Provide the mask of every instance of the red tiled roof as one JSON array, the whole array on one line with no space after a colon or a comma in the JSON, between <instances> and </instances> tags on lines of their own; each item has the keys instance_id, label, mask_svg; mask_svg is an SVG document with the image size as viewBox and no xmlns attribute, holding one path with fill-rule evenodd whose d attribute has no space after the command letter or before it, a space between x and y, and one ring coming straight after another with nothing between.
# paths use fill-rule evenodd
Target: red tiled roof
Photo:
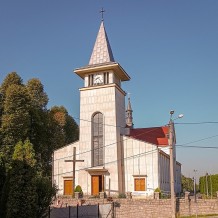
<instances>
[{"instance_id":1,"label":"red tiled roof","mask_svg":"<svg viewBox=\"0 0 218 218\"><path fill-rule=\"evenodd\" d=\"M168 145L168 137L167 137L169 130L168 126L164 126L162 127L158 127L144 128L130 129L130 133L129 136L136 139L144 141L150 143L160 146L164 146Z\"/></svg>"}]
</instances>

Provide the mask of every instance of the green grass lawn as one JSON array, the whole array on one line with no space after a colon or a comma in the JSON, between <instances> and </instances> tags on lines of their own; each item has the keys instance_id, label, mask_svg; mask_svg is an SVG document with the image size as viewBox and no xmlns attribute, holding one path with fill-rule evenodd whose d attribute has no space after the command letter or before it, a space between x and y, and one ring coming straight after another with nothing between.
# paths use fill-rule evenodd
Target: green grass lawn
<instances>
[{"instance_id":1,"label":"green grass lawn","mask_svg":"<svg viewBox=\"0 0 218 218\"><path fill-rule=\"evenodd\" d=\"M182 216L179 218L192 218L199 217L203 218L208 217L218 217L218 214L209 214L207 215L199 215L195 216L197 215L186 216Z\"/></svg>"}]
</instances>

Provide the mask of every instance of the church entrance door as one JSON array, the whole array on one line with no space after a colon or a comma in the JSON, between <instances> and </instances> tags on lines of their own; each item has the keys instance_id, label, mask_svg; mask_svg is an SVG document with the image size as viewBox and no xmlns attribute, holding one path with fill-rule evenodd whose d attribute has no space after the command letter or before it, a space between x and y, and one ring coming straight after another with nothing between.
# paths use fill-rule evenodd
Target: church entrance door
<instances>
[{"instance_id":1,"label":"church entrance door","mask_svg":"<svg viewBox=\"0 0 218 218\"><path fill-rule=\"evenodd\" d=\"M73 193L73 180L64 180L64 195L72 195Z\"/></svg>"},{"instance_id":2,"label":"church entrance door","mask_svg":"<svg viewBox=\"0 0 218 218\"><path fill-rule=\"evenodd\" d=\"M102 192L104 189L104 179L103 175L93 175L92 178L92 195L99 195L99 192Z\"/></svg>"}]
</instances>

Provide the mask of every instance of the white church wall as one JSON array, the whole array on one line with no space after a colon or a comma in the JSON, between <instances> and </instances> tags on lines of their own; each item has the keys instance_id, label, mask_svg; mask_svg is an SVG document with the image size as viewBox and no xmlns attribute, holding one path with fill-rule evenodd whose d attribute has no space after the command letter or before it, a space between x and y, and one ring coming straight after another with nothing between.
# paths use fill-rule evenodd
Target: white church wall
<instances>
[{"instance_id":1,"label":"white church wall","mask_svg":"<svg viewBox=\"0 0 218 218\"><path fill-rule=\"evenodd\" d=\"M170 150L169 146L165 146L163 147L159 147L160 149L161 150L167 154L170 155Z\"/></svg>"},{"instance_id":2,"label":"white church wall","mask_svg":"<svg viewBox=\"0 0 218 218\"><path fill-rule=\"evenodd\" d=\"M167 154L161 151L160 150L159 157L159 169L160 181L159 179L160 186L159 186L162 191L163 192L167 194L168 193L170 193L170 156ZM181 164L177 162L176 161L174 172L175 191L176 193L180 193L181 191Z\"/></svg>"},{"instance_id":3,"label":"white church wall","mask_svg":"<svg viewBox=\"0 0 218 218\"><path fill-rule=\"evenodd\" d=\"M78 153L79 142L75 142L57 150L54 152L53 163L53 183L57 185L58 189L58 195L63 195L64 193L64 181L65 179L69 179L72 180L73 176L73 163L71 162L65 162L65 160L72 160L73 158L73 147L76 147L77 149L77 153ZM76 172L76 185L78 182L78 172ZM76 157L77 159L79 158L77 154Z\"/></svg>"},{"instance_id":4,"label":"white church wall","mask_svg":"<svg viewBox=\"0 0 218 218\"><path fill-rule=\"evenodd\" d=\"M154 145L141 141L127 137L124 137L124 148L125 180L125 184L126 192L132 192L133 195L140 196L149 196L153 195L154 189L158 187L158 151L156 145ZM135 185L134 183L136 178L144 178L145 180L145 191L135 191Z\"/></svg>"},{"instance_id":5,"label":"white church wall","mask_svg":"<svg viewBox=\"0 0 218 218\"><path fill-rule=\"evenodd\" d=\"M169 155L165 153L160 151L159 154L159 176L160 174L159 185L160 183L159 187L163 193L168 194L170 191L170 160Z\"/></svg>"},{"instance_id":6,"label":"white church wall","mask_svg":"<svg viewBox=\"0 0 218 218\"><path fill-rule=\"evenodd\" d=\"M177 162L176 161L176 166L175 181L175 189L176 193L180 193L182 191L181 186L181 164Z\"/></svg>"}]
</instances>

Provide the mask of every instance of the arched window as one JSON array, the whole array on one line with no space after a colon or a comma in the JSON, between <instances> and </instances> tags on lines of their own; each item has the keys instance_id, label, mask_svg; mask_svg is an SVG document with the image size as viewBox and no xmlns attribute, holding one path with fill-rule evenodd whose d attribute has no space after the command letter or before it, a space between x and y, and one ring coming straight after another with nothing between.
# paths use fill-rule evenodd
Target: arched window
<instances>
[{"instance_id":1,"label":"arched window","mask_svg":"<svg viewBox=\"0 0 218 218\"><path fill-rule=\"evenodd\" d=\"M99 112L95 114L94 115L92 121L92 141L92 165L94 166L98 166L103 165L103 114Z\"/></svg>"}]
</instances>

